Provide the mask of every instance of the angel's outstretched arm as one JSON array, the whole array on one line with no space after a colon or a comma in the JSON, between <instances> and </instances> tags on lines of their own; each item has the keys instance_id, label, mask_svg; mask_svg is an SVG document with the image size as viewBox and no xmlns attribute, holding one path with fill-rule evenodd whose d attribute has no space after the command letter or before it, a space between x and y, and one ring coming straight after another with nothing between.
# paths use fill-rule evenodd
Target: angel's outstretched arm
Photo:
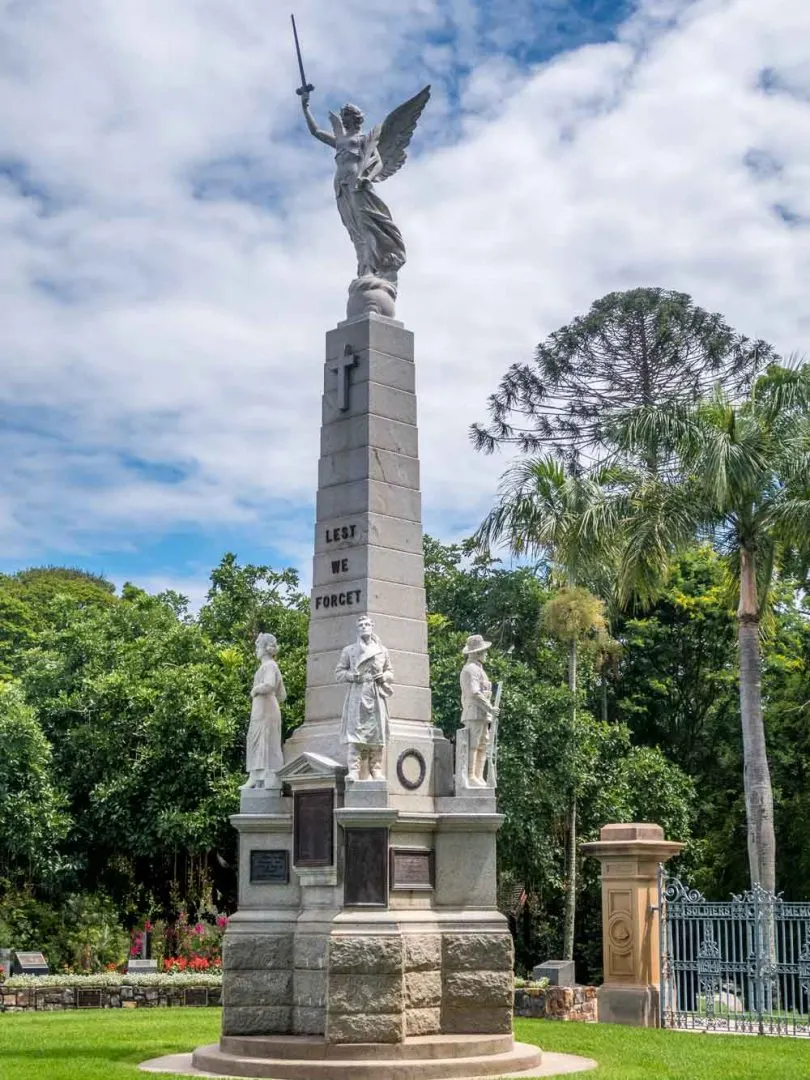
<instances>
[{"instance_id":1,"label":"angel's outstretched arm","mask_svg":"<svg viewBox=\"0 0 810 1080\"><path fill-rule=\"evenodd\" d=\"M333 148L336 146L335 136L331 133L319 128L309 108L309 94L304 92L301 96L302 107L306 123L310 132L314 137Z\"/></svg>"}]
</instances>

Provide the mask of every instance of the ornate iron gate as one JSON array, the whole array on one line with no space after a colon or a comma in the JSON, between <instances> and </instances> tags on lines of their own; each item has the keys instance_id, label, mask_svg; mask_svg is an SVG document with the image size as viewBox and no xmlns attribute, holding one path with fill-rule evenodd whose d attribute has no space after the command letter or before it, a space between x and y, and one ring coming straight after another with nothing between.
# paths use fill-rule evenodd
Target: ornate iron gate
<instances>
[{"instance_id":1,"label":"ornate iron gate","mask_svg":"<svg viewBox=\"0 0 810 1080\"><path fill-rule=\"evenodd\" d=\"M685 886L678 878L668 879L662 875L660 880L661 986L660 1002L662 1026L758 1034L777 1034L810 1037L810 903L789 903L758 886L725 902L707 901L698 891Z\"/></svg>"}]
</instances>

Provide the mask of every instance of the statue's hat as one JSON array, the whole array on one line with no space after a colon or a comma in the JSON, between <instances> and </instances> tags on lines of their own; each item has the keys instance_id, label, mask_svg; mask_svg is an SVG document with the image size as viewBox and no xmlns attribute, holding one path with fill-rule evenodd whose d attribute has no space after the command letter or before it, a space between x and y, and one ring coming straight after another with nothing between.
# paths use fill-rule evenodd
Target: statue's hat
<instances>
[{"instance_id":1,"label":"statue's hat","mask_svg":"<svg viewBox=\"0 0 810 1080\"><path fill-rule=\"evenodd\" d=\"M479 634L469 636L462 651L463 655L468 655L488 650L491 646L491 642L487 641Z\"/></svg>"}]
</instances>

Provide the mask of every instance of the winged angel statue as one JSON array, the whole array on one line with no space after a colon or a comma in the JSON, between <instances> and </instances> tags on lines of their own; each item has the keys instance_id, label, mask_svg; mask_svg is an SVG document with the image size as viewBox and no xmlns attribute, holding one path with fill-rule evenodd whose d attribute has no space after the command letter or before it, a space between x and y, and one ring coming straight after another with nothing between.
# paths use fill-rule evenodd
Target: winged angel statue
<instances>
[{"instance_id":1,"label":"winged angel statue","mask_svg":"<svg viewBox=\"0 0 810 1080\"><path fill-rule=\"evenodd\" d=\"M357 106L347 103L338 114L330 112L332 133L319 129L309 109L309 91L305 85L299 92L306 122L312 136L335 149L336 166L334 188L340 217L350 236L357 254L357 278L349 285L348 318L371 311L393 317L397 288L397 274L407 259L404 242L387 206L371 186L393 176L405 162L407 149L419 118L430 96L430 85L392 111L382 123L363 134L364 115Z\"/></svg>"}]
</instances>

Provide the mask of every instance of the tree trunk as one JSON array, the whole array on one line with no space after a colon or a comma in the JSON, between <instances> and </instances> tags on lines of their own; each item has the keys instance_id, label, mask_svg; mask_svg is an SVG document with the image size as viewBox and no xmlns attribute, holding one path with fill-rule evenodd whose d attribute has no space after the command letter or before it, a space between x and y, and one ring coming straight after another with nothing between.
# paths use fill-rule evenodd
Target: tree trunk
<instances>
[{"instance_id":1,"label":"tree trunk","mask_svg":"<svg viewBox=\"0 0 810 1080\"><path fill-rule=\"evenodd\" d=\"M741 555L740 600L738 611L738 636L740 660L740 704L743 744L745 801L746 805L748 852L751 884L757 883L770 892L775 892L775 840L772 790L767 755L761 700L761 660L755 560L753 552L743 548Z\"/></svg>"},{"instance_id":2,"label":"tree trunk","mask_svg":"<svg viewBox=\"0 0 810 1080\"><path fill-rule=\"evenodd\" d=\"M573 637L569 645L568 677L569 689L572 695L570 745L571 772L572 776L568 808L565 853L565 880L566 886L563 933L563 959L573 960L575 919L576 913L577 841L577 801L574 757L576 748L576 724L577 710L576 703L577 681L577 642Z\"/></svg>"}]
</instances>

